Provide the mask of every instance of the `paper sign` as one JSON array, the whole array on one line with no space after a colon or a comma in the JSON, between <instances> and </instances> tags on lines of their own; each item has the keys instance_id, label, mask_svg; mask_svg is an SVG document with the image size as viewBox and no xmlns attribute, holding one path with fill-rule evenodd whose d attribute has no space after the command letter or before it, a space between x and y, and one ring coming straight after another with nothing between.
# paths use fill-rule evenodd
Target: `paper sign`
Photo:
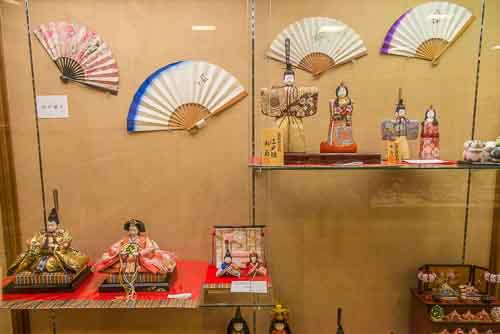
<instances>
[{"instance_id":1,"label":"paper sign","mask_svg":"<svg viewBox=\"0 0 500 334\"><path fill-rule=\"evenodd\" d=\"M47 96L37 96L37 114L38 118L42 119L49 118L69 118L68 104L68 100L66 95L49 95Z\"/></svg>"},{"instance_id":2,"label":"paper sign","mask_svg":"<svg viewBox=\"0 0 500 334\"><path fill-rule=\"evenodd\" d=\"M265 281L233 281L231 284L231 293L259 293L263 294L267 293L267 282Z\"/></svg>"},{"instance_id":3,"label":"paper sign","mask_svg":"<svg viewBox=\"0 0 500 334\"><path fill-rule=\"evenodd\" d=\"M261 148L261 155L262 165L266 165L277 166L284 164L284 152L283 133L283 129L272 128L268 129L262 129Z\"/></svg>"}]
</instances>

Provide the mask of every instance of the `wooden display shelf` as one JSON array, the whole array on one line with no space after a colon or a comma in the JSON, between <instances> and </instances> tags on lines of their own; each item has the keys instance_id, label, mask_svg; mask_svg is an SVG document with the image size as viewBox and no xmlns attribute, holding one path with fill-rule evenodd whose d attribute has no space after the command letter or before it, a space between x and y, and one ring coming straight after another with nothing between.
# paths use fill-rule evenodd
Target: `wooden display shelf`
<instances>
[{"instance_id":1,"label":"wooden display shelf","mask_svg":"<svg viewBox=\"0 0 500 334\"><path fill-rule=\"evenodd\" d=\"M73 292L42 293L15 293L3 294L0 298L0 309L24 310L47 309L97 309L101 308L122 309L141 309L174 308L191 309L198 308L202 300L202 291L208 265L206 261L178 261L177 266L177 277L168 292L138 292L136 301L123 301L124 292L99 292L98 288L107 276L102 273L91 273L87 279ZM191 299L170 299L170 294L192 293ZM15 278L11 276L4 279L1 285L6 286Z\"/></svg>"},{"instance_id":2,"label":"wooden display shelf","mask_svg":"<svg viewBox=\"0 0 500 334\"><path fill-rule=\"evenodd\" d=\"M457 328L463 329L466 333L474 327L482 333L490 329L496 332L500 331L500 322L488 321L436 321L431 319L429 315L431 308L436 305L442 306L447 314L455 309L462 313L469 310L473 313L479 312L483 309L490 313L491 309L499 305L498 301L487 303L480 301L471 301L458 299L453 301L437 301L427 298L430 295L427 293L421 293L415 289L411 289L412 300L411 305L411 324L410 326L411 334L416 334L439 333L446 328L450 333Z\"/></svg>"}]
</instances>

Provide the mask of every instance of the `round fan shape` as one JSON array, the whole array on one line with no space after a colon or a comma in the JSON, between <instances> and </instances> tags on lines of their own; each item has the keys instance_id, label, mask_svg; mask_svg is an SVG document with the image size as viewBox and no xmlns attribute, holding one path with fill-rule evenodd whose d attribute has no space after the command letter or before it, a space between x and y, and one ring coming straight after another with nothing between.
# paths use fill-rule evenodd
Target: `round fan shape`
<instances>
[{"instance_id":1,"label":"round fan shape","mask_svg":"<svg viewBox=\"0 0 500 334\"><path fill-rule=\"evenodd\" d=\"M61 73L61 79L64 81L73 81L116 94L118 93L119 77L119 73L117 64L109 47L98 34L89 30L86 26L65 22L52 22L41 25L34 30L35 35L51 58L55 62Z\"/></svg>"},{"instance_id":2,"label":"round fan shape","mask_svg":"<svg viewBox=\"0 0 500 334\"><path fill-rule=\"evenodd\" d=\"M456 4L447 2L429 2L411 9L402 15L390 28L384 40L384 43L381 49L381 54L389 54L408 57L413 57L431 61L435 65L442 55L461 35L472 23L475 18L469 10Z\"/></svg>"},{"instance_id":3,"label":"round fan shape","mask_svg":"<svg viewBox=\"0 0 500 334\"><path fill-rule=\"evenodd\" d=\"M318 75L333 67L346 63L363 56L367 54L367 50L359 35L351 28L346 25L342 22L331 18L323 17L312 17L303 19L291 24L275 38L267 52L267 56L282 63L286 63L285 50L285 39L290 38L290 60L293 66L311 73L314 75Z\"/></svg>"},{"instance_id":4,"label":"round fan shape","mask_svg":"<svg viewBox=\"0 0 500 334\"><path fill-rule=\"evenodd\" d=\"M144 131L171 130L190 130L204 126L207 119L225 110L248 95L239 81L231 74L219 66L203 61L179 61L160 68L145 80L136 93L130 107L127 122L127 127L129 132Z\"/></svg>"}]
</instances>

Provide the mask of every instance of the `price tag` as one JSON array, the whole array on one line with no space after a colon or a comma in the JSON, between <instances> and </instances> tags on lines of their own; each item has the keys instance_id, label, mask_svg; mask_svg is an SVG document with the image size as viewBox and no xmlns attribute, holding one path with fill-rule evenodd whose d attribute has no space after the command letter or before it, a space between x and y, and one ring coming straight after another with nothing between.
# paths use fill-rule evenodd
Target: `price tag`
<instances>
[{"instance_id":1,"label":"price tag","mask_svg":"<svg viewBox=\"0 0 500 334\"><path fill-rule=\"evenodd\" d=\"M265 281L233 281L231 284L231 293L253 293L266 294L267 292L267 282Z\"/></svg>"}]
</instances>

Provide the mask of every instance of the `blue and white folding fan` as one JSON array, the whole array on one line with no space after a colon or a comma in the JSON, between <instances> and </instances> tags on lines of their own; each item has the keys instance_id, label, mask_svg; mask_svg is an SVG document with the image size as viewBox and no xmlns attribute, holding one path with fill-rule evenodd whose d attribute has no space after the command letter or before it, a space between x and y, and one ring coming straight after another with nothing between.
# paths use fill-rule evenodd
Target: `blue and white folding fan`
<instances>
[{"instance_id":1,"label":"blue and white folding fan","mask_svg":"<svg viewBox=\"0 0 500 334\"><path fill-rule=\"evenodd\" d=\"M450 47L473 22L475 18L469 10L456 4L447 2L429 2L411 9L406 12L392 25L385 38L384 43L380 51L383 54L389 54L422 59L432 61L432 64L436 64L445 51Z\"/></svg>"},{"instance_id":2,"label":"blue and white folding fan","mask_svg":"<svg viewBox=\"0 0 500 334\"><path fill-rule=\"evenodd\" d=\"M127 122L127 128L129 132L145 131L178 130L190 130L203 127L208 119L233 105L248 95L239 81L227 71L216 65L201 61L179 61L159 69L147 78L139 88L135 95L130 107Z\"/></svg>"}]
</instances>

